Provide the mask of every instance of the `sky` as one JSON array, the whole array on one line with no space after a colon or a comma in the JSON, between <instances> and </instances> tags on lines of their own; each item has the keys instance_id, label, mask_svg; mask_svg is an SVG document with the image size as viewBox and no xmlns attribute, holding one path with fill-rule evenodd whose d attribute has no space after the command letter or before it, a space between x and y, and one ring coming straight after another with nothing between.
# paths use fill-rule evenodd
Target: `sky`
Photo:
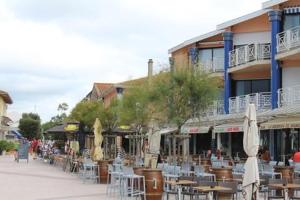
<instances>
[{"instance_id":1,"label":"sky","mask_svg":"<svg viewBox=\"0 0 300 200\"><path fill-rule=\"evenodd\" d=\"M168 64L168 50L186 40L214 30L216 25L260 9L263 0L138 0L18 0L0 0L0 89L8 92L13 99L14 103L8 107L8 115L15 119L23 112L35 112L39 114L44 122L57 114L58 103L66 102L71 109L91 90L94 82L110 82L115 83L140 77L147 76L147 60L152 57L155 71Z\"/></svg>"}]
</instances>

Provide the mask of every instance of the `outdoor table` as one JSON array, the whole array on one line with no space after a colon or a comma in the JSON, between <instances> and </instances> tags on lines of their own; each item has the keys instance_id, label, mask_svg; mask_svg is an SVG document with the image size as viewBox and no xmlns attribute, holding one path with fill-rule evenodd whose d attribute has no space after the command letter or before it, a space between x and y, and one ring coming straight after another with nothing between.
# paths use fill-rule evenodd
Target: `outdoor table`
<instances>
[{"instance_id":1,"label":"outdoor table","mask_svg":"<svg viewBox=\"0 0 300 200\"><path fill-rule=\"evenodd\" d=\"M201 192L208 192L208 200L213 200L214 192L225 191L229 191L232 189L230 188L229 188L221 186L213 186L215 187L207 186L196 186L198 187L193 187L193 189L194 189Z\"/></svg>"},{"instance_id":2,"label":"outdoor table","mask_svg":"<svg viewBox=\"0 0 300 200\"><path fill-rule=\"evenodd\" d=\"M228 181L235 181L239 183L239 184L243 182L243 179L239 178L226 178L221 180Z\"/></svg>"},{"instance_id":3,"label":"outdoor table","mask_svg":"<svg viewBox=\"0 0 300 200\"><path fill-rule=\"evenodd\" d=\"M268 184L268 186L280 189L283 189L284 191L284 199L287 200L289 199L289 190L292 189L300 189L300 184L297 184L290 183L286 184Z\"/></svg>"},{"instance_id":4,"label":"outdoor table","mask_svg":"<svg viewBox=\"0 0 300 200\"><path fill-rule=\"evenodd\" d=\"M184 186L189 186L195 184L197 184L197 182L188 180L180 180L178 181L173 180L169 181L166 181L164 182L173 186L176 186L178 193L178 200L181 200L182 188Z\"/></svg>"}]
</instances>

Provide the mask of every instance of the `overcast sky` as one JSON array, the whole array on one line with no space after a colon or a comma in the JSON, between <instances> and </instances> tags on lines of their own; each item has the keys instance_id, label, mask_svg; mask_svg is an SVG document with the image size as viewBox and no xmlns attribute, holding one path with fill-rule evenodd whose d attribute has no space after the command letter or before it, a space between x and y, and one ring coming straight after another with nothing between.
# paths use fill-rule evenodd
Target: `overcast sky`
<instances>
[{"instance_id":1,"label":"overcast sky","mask_svg":"<svg viewBox=\"0 0 300 200\"><path fill-rule=\"evenodd\" d=\"M44 121L57 114L57 107L59 103L66 102L72 107L79 101L91 90L93 82L118 82L147 75L147 61L150 57L154 60L156 69L168 62L168 55L167 50L183 41L210 31L214 30L216 25L228 20L241 16L260 9L263 0L163 0L0 0L0 90L8 91L15 103L9 107L8 113L38 112Z\"/></svg>"}]
</instances>

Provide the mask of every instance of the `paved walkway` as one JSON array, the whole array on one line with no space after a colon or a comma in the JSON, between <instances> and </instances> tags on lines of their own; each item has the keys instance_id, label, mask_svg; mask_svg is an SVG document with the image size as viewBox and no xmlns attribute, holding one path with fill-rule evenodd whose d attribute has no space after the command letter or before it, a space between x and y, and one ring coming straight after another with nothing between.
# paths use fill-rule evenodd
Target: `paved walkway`
<instances>
[{"instance_id":1,"label":"paved walkway","mask_svg":"<svg viewBox=\"0 0 300 200\"><path fill-rule=\"evenodd\" d=\"M103 199L110 200L119 198L109 198L105 195L106 187L105 185L101 184L83 183L76 175L64 172L59 168L52 166L39 160L30 160L28 164L25 160L21 160L20 163L15 162L13 156L0 156L0 199L3 200L63 200L99 200Z\"/></svg>"}]
</instances>

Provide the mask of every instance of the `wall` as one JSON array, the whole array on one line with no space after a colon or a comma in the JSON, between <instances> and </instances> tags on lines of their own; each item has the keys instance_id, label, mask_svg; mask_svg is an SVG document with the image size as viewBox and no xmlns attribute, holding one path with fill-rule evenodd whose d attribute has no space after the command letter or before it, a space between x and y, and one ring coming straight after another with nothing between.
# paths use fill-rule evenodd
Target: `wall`
<instances>
[{"instance_id":1,"label":"wall","mask_svg":"<svg viewBox=\"0 0 300 200\"><path fill-rule=\"evenodd\" d=\"M300 74L300 67L284 67L286 68L282 68L282 87L289 87L297 85L300 85L300 78L299 80Z\"/></svg>"},{"instance_id":2,"label":"wall","mask_svg":"<svg viewBox=\"0 0 300 200\"><path fill-rule=\"evenodd\" d=\"M172 56L174 60L174 65L175 69L178 69L187 67L189 64L189 48L192 46L187 46L172 53Z\"/></svg>"},{"instance_id":3,"label":"wall","mask_svg":"<svg viewBox=\"0 0 300 200\"><path fill-rule=\"evenodd\" d=\"M269 32L254 32L252 33L234 33L233 38L233 44L236 45L240 45L256 43L270 43L271 41L271 33Z\"/></svg>"},{"instance_id":4,"label":"wall","mask_svg":"<svg viewBox=\"0 0 300 200\"><path fill-rule=\"evenodd\" d=\"M7 106L3 99L0 97L0 116L6 116L6 112Z\"/></svg>"},{"instance_id":5,"label":"wall","mask_svg":"<svg viewBox=\"0 0 300 200\"><path fill-rule=\"evenodd\" d=\"M267 13L265 14L252 19L239 23L231 27L231 31L234 33L244 33L259 32L263 32L270 31L271 26L270 25L268 15Z\"/></svg>"}]
</instances>

